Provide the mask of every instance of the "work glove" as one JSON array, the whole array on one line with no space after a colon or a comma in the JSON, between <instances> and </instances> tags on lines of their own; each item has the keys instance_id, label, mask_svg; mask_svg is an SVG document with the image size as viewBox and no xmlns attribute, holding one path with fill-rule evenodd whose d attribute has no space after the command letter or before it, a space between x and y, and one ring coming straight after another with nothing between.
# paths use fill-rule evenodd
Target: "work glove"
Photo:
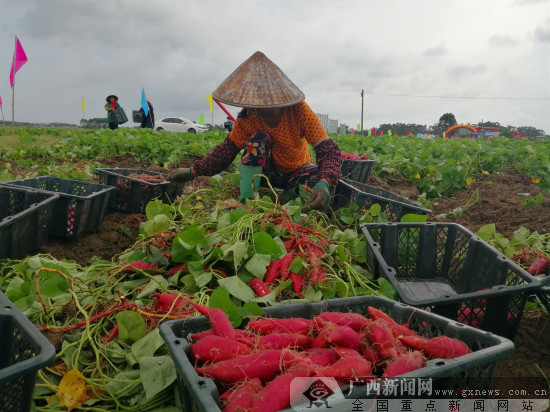
<instances>
[{"instance_id":1,"label":"work glove","mask_svg":"<svg viewBox=\"0 0 550 412\"><path fill-rule=\"evenodd\" d=\"M285 204L289 202L290 200L294 200L300 197L299 189L298 185L294 187L288 188L284 190L280 196L280 202L281 204Z\"/></svg>"},{"instance_id":2,"label":"work glove","mask_svg":"<svg viewBox=\"0 0 550 412\"><path fill-rule=\"evenodd\" d=\"M168 180L172 182L187 182L194 179L195 177L196 176L192 174L191 168L178 168L168 176Z\"/></svg>"},{"instance_id":3,"label":"work glove","mask_svg":"<svg viewBox=\"0 0 550 412\"><path fill-rule=\"evenodd\" d=\"M313 188L314 195L303 207L307 210L312 210L316 209L319 210L323 210L328 208L330 203L330 195L329 186L326 182L322 181L318 181Z\"/></svg>"}]
</instances>

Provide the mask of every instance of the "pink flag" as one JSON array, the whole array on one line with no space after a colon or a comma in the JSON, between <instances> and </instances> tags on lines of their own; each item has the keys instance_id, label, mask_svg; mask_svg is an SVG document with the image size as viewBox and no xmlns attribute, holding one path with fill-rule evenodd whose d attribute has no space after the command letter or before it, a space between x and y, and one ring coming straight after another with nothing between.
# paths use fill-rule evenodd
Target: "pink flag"
<instances>
[{"instance_id":1,"label":"pink flag","mask_svg":"<svg viewBox=\"0 0 550 412\"><path fill-rule=\"evenodd\" d=\"M14 52L10 74L10 82L11 88L13 88L15 75L17 72L28 60L24 50L21 45L18 38L16 36L16 47Z\"/></svg>"},{"instance_id":2,"label":"pink flag","mask_svg":"<svg viewBox=\"0 0 550 412\"><path fill-rule=\"evenodd\" d=\"M2 100L0 95L0 108L2 108Z\"/></svg>"}]
</instances>

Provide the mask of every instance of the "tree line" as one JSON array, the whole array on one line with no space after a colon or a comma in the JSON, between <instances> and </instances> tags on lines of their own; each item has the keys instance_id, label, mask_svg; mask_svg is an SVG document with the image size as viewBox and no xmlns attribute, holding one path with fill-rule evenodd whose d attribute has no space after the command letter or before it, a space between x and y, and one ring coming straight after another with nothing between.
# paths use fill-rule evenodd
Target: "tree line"
<instances>
[{"instance_id":1,"label":"tree line","mask_svg":"<svg viewBox=\"0 0 550 412\"><path fill-rule=\"evenodd\" d=\"M442 136L449 127L458 124L453 113L445 113L440 117L439 122L429 126L410 123L392 123L382 124L376 129L384 131L390 130L401 136L407 135L407 131L415 135L419 133L424 134L429 134ZM522 126L518 127L509 125L507 126L502 126L499 122L485 121L472 126L491 127L500 128L500 135L504 137L513 137L514 133L517 132L522 136L535 137L545 136L544 130L529 126Z\"/></svg>"}]
</instances>

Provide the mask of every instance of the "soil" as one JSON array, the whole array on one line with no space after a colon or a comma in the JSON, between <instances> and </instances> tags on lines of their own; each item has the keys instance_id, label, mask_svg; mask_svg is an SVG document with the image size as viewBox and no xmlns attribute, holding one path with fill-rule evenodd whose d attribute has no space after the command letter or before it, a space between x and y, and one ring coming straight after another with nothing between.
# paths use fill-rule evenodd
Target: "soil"
<instances>
[{"instance_id":1,"label":"soil","mask_svg":"<svg viewBox=\"0 0 550 412\"><path fill-rule=\"evenodd\" d=\"M432 205L429 221L450 221L458 223L475 233L481 226L490 223L495 223L497 232L511 239L514 231L522 227L541 233L550 233L550 194L531 182L530 178L508 171L497 174L485 175L473 181L471 185ZM529 385L524 389L533 390L533 385L524 378L537 377L536 387L550 391L550 313L544 310L523 313L524 314L514 341L516 349L514 355L498 362L496 376L510 379L495 380L495 388L503 390L519 389L524 385ZM94 256L109 260L136 242L140 223L146 219L143 215L131 215L114 212L108 212L103 222L94 230L76 241L53 239L40 249L40 253L48 253L57 258L72 259L85 267ZM368 184L381 187L412 200L418 200L418 189L408 182L387 180L386 181L372 175ZM141 164L133 158L124 156L98 160L109 167L142 168L154 171L168 172L158 166ZM523 202L527 199L533 199L536 194L541 194L546 198L541 205L526 207ZM461 207L464 213L454 219L442 215ZM469 200L478 199L475 203Z\"/></svg>"}]
</instances>

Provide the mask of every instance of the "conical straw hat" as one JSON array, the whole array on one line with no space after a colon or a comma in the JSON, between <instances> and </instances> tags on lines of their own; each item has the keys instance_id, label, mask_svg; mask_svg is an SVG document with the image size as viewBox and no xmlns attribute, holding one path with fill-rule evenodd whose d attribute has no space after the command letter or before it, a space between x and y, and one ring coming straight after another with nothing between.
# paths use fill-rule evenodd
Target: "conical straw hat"
<instances>
[{"instance_id":1,"label":"conical straw hat","mask_svg":"<svg viewBox=\"0 0 550 412\"><path fill-rule=\"evenodd\" d=\"M256 108L280 107L293 105L305 99L305 95L298 88L278 67L261 52L257 51L245 61L231 74L224 80L212 94L213 98L221 102L234 106Z\"/></svg>"}]
</instances>

